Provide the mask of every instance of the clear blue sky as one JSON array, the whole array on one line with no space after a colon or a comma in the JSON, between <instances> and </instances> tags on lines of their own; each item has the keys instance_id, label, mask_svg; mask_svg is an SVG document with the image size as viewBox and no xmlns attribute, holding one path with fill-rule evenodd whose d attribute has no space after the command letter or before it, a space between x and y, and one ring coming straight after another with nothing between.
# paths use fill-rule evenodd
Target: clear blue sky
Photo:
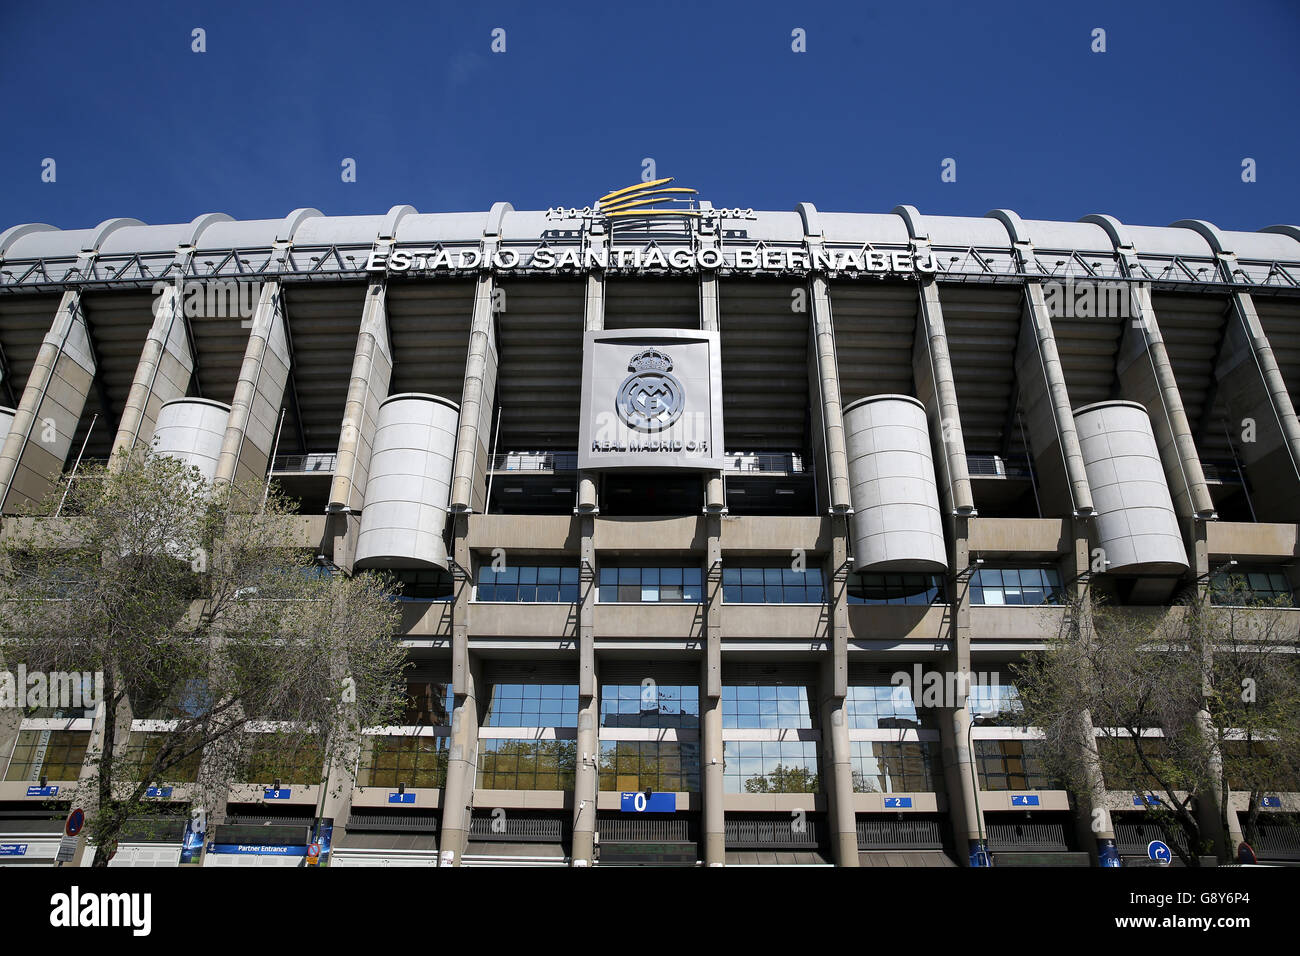
<instances>
[{"instance_id":1,"label":"clear blue sky","mask_svg":"<svg viewBox=\"0 0 1300 956\"><path fill-rule=\"evenodd\" d=\"M639 181L643 157L717 205L788 209L806 199L824 210L884 212L903 202L934 214L977 215L1006 206L1029 218L1071 219L1101 211L1139 225L1202 217L1232 230L1300 222L1300 0L1066 3L1055 0L795 2L383 2L0 2L0 75L6 95L0 150L0 227L36 220L75 229L118 215L163 224L218 210L239 218L278 218L297 206L314 206L329 214L375 213L405 202L424 212L484 209L498 199L522 208L589 204L605 190ZM1241 182L1242 158L1256 159L1258 182ZM191 53L192 28L205 28L207 53ZM1105 28L1107 53L1091 53L1091 30ZM957 182L940 182L941 160L956 159ZM345 156L357 161L357 183L340 181ZM41 162L54 157L58 181L41 183ZM506 53L489 51L495 27L506 30ZM806 30L807 53L791 52L794 28Z\"/></svg>"}]
</instances>

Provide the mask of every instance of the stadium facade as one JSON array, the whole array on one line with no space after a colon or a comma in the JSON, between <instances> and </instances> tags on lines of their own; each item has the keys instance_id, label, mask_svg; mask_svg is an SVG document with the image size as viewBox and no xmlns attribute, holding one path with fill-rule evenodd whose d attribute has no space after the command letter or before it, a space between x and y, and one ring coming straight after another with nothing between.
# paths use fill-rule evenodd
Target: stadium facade
<instances>
[{"instance_id":1,"label":"stadium facade","mask_svg":"<svg viewBox=\"0 0 1300 956\"><path fill-rule=\"evenodd\" d=\"M81 461L152 441L218 479L273 477L302 502L297 541L331 568L389 568L405 582L401 636L413 662L406 724L372 733L357 768L282 767L232 789L200 854L178 827L124 843L114 865L300 865L314 818L331 820L330 865L619 864L967 865L982 838L1003 864L1095 864L1113 839L1122 855L1142 855L1152 834L1132 796L1095 781L1100 814L1086 814L1041 771L1033 730L1017 726L1010 663L1066 626L1064 597L1092 587L1125 604L1163 607L1232 566L1261 594L1289 594L1300 581L1300 323L1300 227L1230 233L1203 221L1133 227L1101 214L1076 222L933 216L902 205L887 215L715 208L705 201L666 215L607 215L607 208L427 214L399 205L383 215L335 217L300 208L283 219L235 221L219 213L168 226L120 218L83 231L21 224L0 235L0 511L14 516ZM3 863L50 863L59 837L58 790L75 784L102 714L0 711L0 843ZM158 803L183 808L187 781L159 781ZM1300 809L1300 794L1283 789L1264 812ZM1229 819L1237 842L1244 795L1232 793ZM129 745L146 746L150 724L137 721ZM971 675L970 696L951 689L953 675ZM1271 830L1280 855L1294 831Z\"/></svg>"}]
</instances>

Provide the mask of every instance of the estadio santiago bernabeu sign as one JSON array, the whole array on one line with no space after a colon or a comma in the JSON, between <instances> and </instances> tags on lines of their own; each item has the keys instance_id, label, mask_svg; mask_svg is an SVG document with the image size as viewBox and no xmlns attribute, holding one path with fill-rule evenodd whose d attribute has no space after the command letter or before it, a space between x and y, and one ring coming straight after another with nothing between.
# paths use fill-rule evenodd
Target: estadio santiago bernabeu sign
<instances>
[{"instance_id":1,"label":"estadio santiago bernabeu sign","mask_svg":"<svg viewBox=\"0 0 1300 956\"><path fill-rule=\"evenodd\" d=\"M584 335L583 385L578 464L579 469L635 468L720 469L723 464L723 444L719 334L711 331L660 329L638 329L613 331L589 331Z\"/></svg>"}]
</instances>

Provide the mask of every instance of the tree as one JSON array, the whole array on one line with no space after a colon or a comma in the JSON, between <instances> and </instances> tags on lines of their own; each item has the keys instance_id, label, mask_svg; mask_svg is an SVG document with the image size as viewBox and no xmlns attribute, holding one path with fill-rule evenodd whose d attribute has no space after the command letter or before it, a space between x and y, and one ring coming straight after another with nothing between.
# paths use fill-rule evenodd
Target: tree
<instances>
[{"instance_id":1,"label":"tree","mask_svg":"<svg viewBox=\"0 0 1300 956\"><path fill-rule=\"evenodd\" d=\"M1197 810L1197 797L1217 796L1226 833L1229 780L1252 779L1252 806L1268 767L1275 771L1279 759L1294 760L1295 722L1300 714L1292 655L1281 653L1296 643L1294 634L1287 635L1279 618L1237 608L1213 607L1197 599L1169 608L1121 607L1092 603L1085 597L1070 604L1062 633L1041 652L1012 667L1024 707L1023 722L1043 731L1043 763L1085 802L1091 796L1090 774L1103 765L1107 790L1132 793L1146 804L1146 818L1161 828L1172 851L1190 867L1215 844ZM1244 679L1270 689L1267 708L1241 700ZM1247 747L1234 746L1244 729Z\"/></svg>"},{"instance_id":2,"label":"tree","mask_svg":"<svg viewBox=\"0 0 1300 956\"><path fill-rule=\"evenodd\" d=\"M745 781L746 792L753 793L815 793L818 789L818 777L815 771L803 766L777 764L774 768L765 774L754 775Z\"/></svg>"},{"instance_id":3,"label":"tree","mask_svg":"<svg viewBox=\"0 0 1300 956\"><path fill-rule=\"evenodd\" d=\"M1226 829L1230 790L1248 793L1247 837L1257 829L1266 791L1300 789L1300 668L1295 651L1298 645L1296 629L1283 609L1291 607L1289 598L1260 599L1240 575L1217 577L1213 582L1215 607L1204 613L1205 643L1212 649L1212 685L1205 702L1214 732L1215 749L1224 756L1219 765L1217 787Z\"/></svg>"},{"instance_id":4,"label":"tree","mask_svg":"<svg viewBox=\"0 0 1300 956\"><path fill-rule=\"evenodd\" d=\"M126 822L149 811L147 787L164 782L192 783L192 804L213 808L233 781L263 782L258 775L284 768L313 774L301 783L319 783L322 763L354 758L362 727L392 724L404 705L405 652L393 637L400 615L387 581L371 574L347 577L318 566L313 552L290 543L291 502L259 485L214 485L183 463L145 449L84 470L67 488L59 517L53 517L63 489L28 518L8 519L0 544L0 645L9 666L24 664L29 672L94 672L102 677L101 714L75 795L88 809L87 837L96 845L94 866L107 866ZM132 719L162 721L147 735L130 734Z\"/></svg>"}]
</instances>

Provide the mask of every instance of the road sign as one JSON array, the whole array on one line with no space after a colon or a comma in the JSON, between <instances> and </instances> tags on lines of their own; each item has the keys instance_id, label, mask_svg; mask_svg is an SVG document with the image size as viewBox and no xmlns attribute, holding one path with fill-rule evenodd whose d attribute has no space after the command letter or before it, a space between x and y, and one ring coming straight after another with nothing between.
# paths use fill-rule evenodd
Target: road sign
<instances>
[{"instance_id":1,"label":"road sign","mask_svg":"<svg viewBox=\"0 0 1300 956\"><path fill-rule=\"evenodd\" d=\"M321 850L319 843L312 843L307 847L306 862L308 866L314 866L318 864Z\"/></svg>"},{"instance_id":2,"label":"road sign","mask_svg":"<svg viewBox=\"0 0 1300 956\"><path fill-rule=\"evenodd\" d=\"M1249 844L1242 842L1239 846L1237 852L1238 862L1242 864L1257 864L1257 858L1253 849Z\"/></svg>"},{"instance_id":3,"label":"road sign","mask_svg":"<svg viewBox=\"0 0 1300 956\"><path fill-rule=\"evenodd\" d=\"M69 837L76 837L83 827L85 822L85 811L79 807L70 812L65 822L65 835Z\"/></svg>"},{"instance_id":4,"label":"road sign","mask_svg":"<svg viewBox=\"0 0 1300 956\"><path fill-rule=\"evenodd\" d=\"M1171 850L1168 845L1162 841L1156 840L1150 842L1148 846L1148 857L1152 860L1161 865L1170 865L1172 858Z\"/></svg>"}]
</instances>

